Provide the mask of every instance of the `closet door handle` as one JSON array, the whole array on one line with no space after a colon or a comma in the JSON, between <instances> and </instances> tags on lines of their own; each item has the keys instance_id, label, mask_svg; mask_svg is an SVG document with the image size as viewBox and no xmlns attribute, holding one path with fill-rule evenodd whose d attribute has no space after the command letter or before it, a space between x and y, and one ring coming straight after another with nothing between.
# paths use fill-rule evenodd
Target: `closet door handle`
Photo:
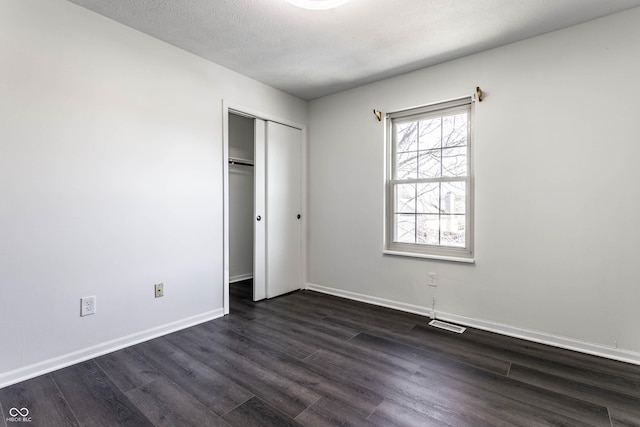
<instances>
[{"instance_id":1,"label":"closet door handle","mask_svg":"<svg viewBox=\"0 0 640 427\"><path fill-rule=\"evenodd\" d=\"M262 217L261 219L261 216L257 216L256 220L257 218L257 221L261 221Z\"/></svg>"}]
</instances>

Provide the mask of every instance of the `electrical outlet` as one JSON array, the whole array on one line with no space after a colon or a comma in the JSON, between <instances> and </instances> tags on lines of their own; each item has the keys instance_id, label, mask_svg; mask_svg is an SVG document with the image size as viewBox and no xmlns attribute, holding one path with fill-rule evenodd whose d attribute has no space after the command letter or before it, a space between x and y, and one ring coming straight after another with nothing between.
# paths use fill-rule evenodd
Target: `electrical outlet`
<instances>
[{"instance_id":1,"label":"electrical outlet","mask_svg":"<svg viewBox=\"0 0 640 427\"><path fill-rule=\"evenodd\" d=\"M435 287L437 287L437 273L430 272L429 274L428 272L428 286Z\"/></svg>"},{"instance_id":2,"label":"electrical outlet","mask_svg":"<svg viewBox=\"0 0 640 427\"><path fill-rule=\"evenodd\" d=\"M90 297L85 297L81 298L81 314L80 312L81 317L92 315L96 313L96 297L94 296L88 296Z\"/></svg>"},{"instance_id":3,"label":"electrical outlet","mask_svg":"<svg viewBox=\"0 0 640 427\"><path fill-rule=\"evenodd\" d=\"M155 298L163 297L163 283L159 283L154 285Z\"/></svg>"}]
</instances>

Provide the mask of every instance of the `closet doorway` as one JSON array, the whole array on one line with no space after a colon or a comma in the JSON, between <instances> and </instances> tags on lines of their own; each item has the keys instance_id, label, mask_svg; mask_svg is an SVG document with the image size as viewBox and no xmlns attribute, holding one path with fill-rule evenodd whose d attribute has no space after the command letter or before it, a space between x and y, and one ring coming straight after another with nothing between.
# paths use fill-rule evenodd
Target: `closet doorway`
<instances>
[{"instance_id":1,"label":"closet doorway","mask_svg":"<svg viewBox=\"0 0 640 427\"><path fill-rule=\"evenodd\" d=\"M251 296L252 301L275 297L302 288L305 268L304 263L304 187L304 131L298 127L260 118L233 110L228 110L226 149L228 164L225 214L226 218L225 267L229 277L225 284L225 313L229 312L229 291L232 286L235 295Z\"/></svg>"},{"instance_id":2,"label":"closet doorway","mask_svg":"<svg viewBox=\"0 0 640 427\"><path fill-rule=\"evenodd\" d=\"M231 293L243 298L251 298L255 300L253 293L254 263L254 205L255 155L254 144L255 138L254 119L252 118L230 113L228 117L228 181L229 196L228 201L229 217L229 284L231 288Z\"/></svg>"}]
</instances>

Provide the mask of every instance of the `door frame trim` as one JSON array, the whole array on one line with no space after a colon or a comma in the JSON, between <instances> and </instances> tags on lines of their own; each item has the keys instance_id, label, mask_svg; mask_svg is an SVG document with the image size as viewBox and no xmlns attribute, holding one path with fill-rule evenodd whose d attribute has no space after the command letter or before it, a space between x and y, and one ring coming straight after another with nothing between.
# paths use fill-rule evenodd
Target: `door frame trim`
<instances>
[{"instance_id":1,"label":"door frame trim","mask_svg":"<svg viewBox=\"0 0 640 427\"><path fill-rule=\"evenodd\" d=\"M302 181L301 185L302 191L301 199L302 209L301 257L302 262L301 269L301 285L306 284L307 272L307 193L308 189L307 170L307 140L308 126L248 107L228 102L222 99L222 149L223 174L222 178L223 186L223 275L222 279L223 285L223 311L225 315L229 313L230 308L229 289L229 169L228 165L229 147L229 112L251 118L274 122L301 130L302 135L301 174Z\"/></svg>"}]
</instances>

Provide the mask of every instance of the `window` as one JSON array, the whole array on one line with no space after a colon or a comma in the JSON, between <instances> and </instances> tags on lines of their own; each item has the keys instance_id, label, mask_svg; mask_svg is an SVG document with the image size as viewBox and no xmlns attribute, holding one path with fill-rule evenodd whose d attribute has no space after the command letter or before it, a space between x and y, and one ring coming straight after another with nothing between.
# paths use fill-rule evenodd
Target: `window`
<instances>
[{"instance_id":1,"label":"window","mask_svg":"<svg viewBox=\"0 0 640 427\"><path fill-rule=\"evenodd\" d=\"M471 168L471 97L459 100L387 114L387 150L386 236L385 253L410 255L472 262L473 252L473 190Z\"/></svg>"}]
</instances>

